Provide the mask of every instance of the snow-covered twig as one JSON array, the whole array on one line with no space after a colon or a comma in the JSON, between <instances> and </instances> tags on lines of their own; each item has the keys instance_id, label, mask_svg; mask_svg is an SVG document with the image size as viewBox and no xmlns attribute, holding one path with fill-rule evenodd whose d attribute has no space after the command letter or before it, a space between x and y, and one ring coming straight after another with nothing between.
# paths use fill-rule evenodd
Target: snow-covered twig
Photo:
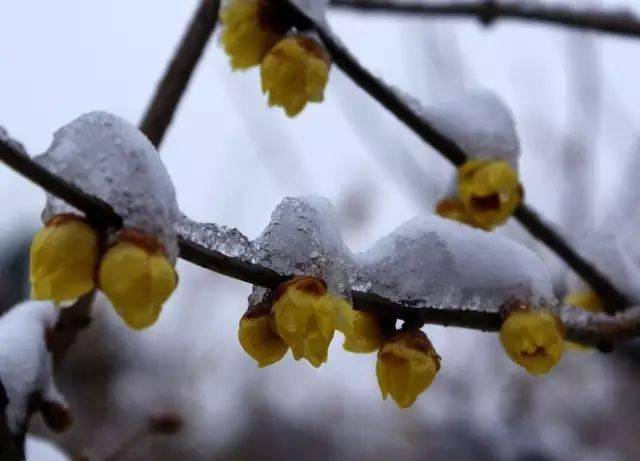
<instances>
[{"instance_id":1,"label":"snow-covered twig","mask_svg":"<svg viewBox=\"0 0 640 461\"><path fill-rule=\"evenodd\" d=\"M498 311L462 310L458 308L434 307L395 302L373 293L354 290L351 293L355 309L377 312L388 316L408 320L416 320L438 325L453 326L484 331L497 331L501 324L501 315ZM121 227L122 220L107 203L90 196L47 170L7 143L0 140L0 160L25 177L49 192L64 200L90 217L95 224L101 223L106 227ZM287 279L290 274L281 274L267 267L248 261L240 256L231 256L215 249L209 249L182 236L179 239L180 257L202 267L233 278L268 288L274 288ZM564 320L567 331L567 339L593 345L599 345L620 339L627 339L640 336L640 309L634 309L614 317L608 317L586 313L578 316L575 308L559 308L558 311Z\"/></svg>"},{"instance_id":2,"label":"snow-covered twig","mask_svg":"<svg viewBox=\"0 0 640 461\"><path fill-rule=\"evenodd\" d=\"M467 160L467 154L455 141L441 132L431 123L400 93L369 72L325 27L316 23L303 11L289 1L289 15L299 29L314 29L331 55L333 61L350 79L392 113L422 139L455 165L459 166ZM598 294L610 313L627 308L631 304L627 296L619 291L612 282L582 256L551 226L543 221L537 212L523 203L514 213L515 218L536 238L545 244L588 283Z\"/></svg>"},{"instance_id":3,"label":"snow-covered twig","mask_svg":"<svg viewBox=\"0 0 640 461\"><path fill-rule=\"evenodd\" d=\"M70 413L64 399L55 386L53 376L53 366L52 340L55 335L58 312L51 302L26 301L15 306L0 318L0 341L5 347L0 350L0 378L8 401L3 414L15 448L20 453L24 448L24 439L30 417L36 412L40 412L44 420L51 429L58 431L66 430L71 422Z\"/></svg>"},{"instance_id":4,"label":"snow-covered twig","mask_svg":"<svg viewBox=\"0 0 640 461\"><path fill-rule=\"evenodd\" d=\"M217 21L220 4L220 0L202 0L184 35L164 73L149 104L140 126L141 130L157 148L160 145L197 64L209 39L213 34Z\"/></svg>"},{"instance_id":5,"label":"snow-covered twig","mask_svg":"<svg viewBox=\"0 0 640 461\"><path fill-rule=\"evenodd\" d=\"M382 0L331 0L331 6L342 9L362 11L431 16L464 17L475 17L485 25L489 25L499 19L512 19L533 22L537 22L578 29L595 31L625 36L640 37L640 20L630 12L624 10L616 11L605 11L598 9L580 9L559 5L550 5L539 2L532 2L514 1L504 2L492 0L478 0L463 2L438 2L412 1Z\"/></svg>"}]
</instances>

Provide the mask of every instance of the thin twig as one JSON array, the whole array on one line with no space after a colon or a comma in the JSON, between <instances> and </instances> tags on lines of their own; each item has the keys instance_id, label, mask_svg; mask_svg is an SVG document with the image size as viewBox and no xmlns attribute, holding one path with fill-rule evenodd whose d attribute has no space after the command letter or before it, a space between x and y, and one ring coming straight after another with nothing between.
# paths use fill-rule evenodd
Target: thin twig
<instances>
[{"instance_id":1,"label":"thin twig","mask_svg":"<svg viewBox=\"0 0 640 461\"><path fill-rule=\"evenodd\" d=\"M412 1L378 0L331 0L331 5L336 8L349 10L427 16L466 17L474 17L484 24L489 25L500 19L512 19L530 22L537 22L584 30L590 30L624 36L640 37L640 19L630 12L626 11L604 11L593 9L580 9L558 5L546 5L539 2L514 1L508 2L500 2L495 0L448 3L435 3Z\"/></svg>"},{"instance_id":2,"label":"thin twig","mask_svg":"<svg viewBox=\"0 0 640 461\"><path fill-rule=\"evenodd\" d=\"M6 412L6 408L9 403L5 387L0 380L0 460L5 461L21 461L24 457L24 449L22 449L22 453L18 450L14 435L10 431Z\"/></svg>"},{"instance_id":3,"label":"thin twig","mask_svg":"<svg viewBox=\"0 0 640 461\"><path fill-rule=\"evenodd\" d=\"M209 39L213 33L218 19L220 0L202 0L178 46L174 55L157 87L140 124L140 129L156 147L159 147L171 122L192 75Z\"/></svg>"},{"instance_id":4,"label":"thin twig","mask_svg":"<svg viewBox=\"0 0 640 461\"><path fill-rule=\"evenodd\" d=\"M483 311L408 305L393 302L377 294L351 291L355 309L374 312L402 319L419 319L427 323L486 331L496 331L501 327L500 313ZM0 160L29 180L66 201L89 216L93 216L95 222L105 223L110 227L121 227L122 220L108 204L85 193L34 162L9 144L0 139ZM279 274L272 269L237 258L228 256L220 252L205 248L184 238L179 238L180 257L202 267L245 282L270 288L274 288L280 283L288 278L287 274ZM617 340L640 336L640 308L614 317L605 318L601 316L585 314L590 320L585 328L583 320L577 320L567 314L577 310L572 308L566 309L560 308L559 313L563 315L568 339L594 345ZM14 157L20 157L22 161L16 161Z\"/></svg>"},{"instance_id":5,"label":"thin twig","mask_svg":"<svg viewBox=\"0 0 640 461\"><path fill-rule=\"evenodd\" d=\"M370 95L402 122L414 131L413 132L458 167L467 160L467 155L454 141L436 129L407 102L406 98L374 76L353 57L349 51L334 38L332 34L316 23L301 10L289 1L290 18L299 29L313 29L318 35L331 55L334 63L357 85ZM631 303L625 294L621 293L601 272L572 248L558 232L544 222L537 213L523 203L513 215L535 237L544 243L588 283L601 298L609 313L628 307Z\"/></svg>"}]
</instances>

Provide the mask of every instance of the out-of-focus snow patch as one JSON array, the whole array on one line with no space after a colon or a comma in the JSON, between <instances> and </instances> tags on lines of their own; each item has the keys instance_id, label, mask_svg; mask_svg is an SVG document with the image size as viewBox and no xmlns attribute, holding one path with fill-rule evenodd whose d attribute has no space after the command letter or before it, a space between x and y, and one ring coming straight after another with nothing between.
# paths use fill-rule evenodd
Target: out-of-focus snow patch
<instances>
[{"instance_id":1,"label":"out-of-focus snow patch","mask_svg":"<svg viewBox=\"0 0 640 461\"><path fill-rule=\"evenodd\" d=\"M580 239L576 242L576 246L582 254L624 293L632 298L633 302L640 303L640 268L633 260L632 253L625 249L618 235L611 231L598 231ZM590 290L589 286L574 273L570 272L567 279L567 290L571 292Z\"/></svg>"},{"instance_id":2,"label":"out-of-focus snow patch","mask_svg":"<svg viewBox=\"0 0 640 461\"><path fill-rule=\"evenodd\" d=\"M363 291L372 292L396 302L402 302L418 306L451 307L466 309L498 310L504 303L515 300L528 302L535 306L556 304L549 274L541 259L530 250L500 235L482 231L434 216L420 216L406 222L367 251L356 255L356 261L360 266L355 288Z\"/></svg>"},{"instance_id":3,"label":"out-of-focus snow patch","mask_svg":"<svg viewBox=\"0 0 640 461\"><path fill-rule=\"evenodd\" d=\"M342 238L333 207L328 199L311 196L297 198L285 197L272 214L270 223L259 237L254 241L255 251L254 262L264 265L282 274L289 275L307 275L319 278L326 282L329 290L334 294L350 298L350 273L351 255Z\"/></svg>"},{"instance_id":4,"label":"out-of-focus snow patch","mask_svg":"<svg viewBox=\"0 0 640 461\"><path fill-rule=\"evenodd\" d=\"M455 99L416 110L438 130L454 141L466 152L469 157L482 158L498 158L508 162L517 170L520 151L520 145L515 126L514 118L510 110L498 95L487 90L475 90L464 93ZM412 100L412 106L416 109L416 102Z\"/></svg>"},{"instance_id":5,"label":"out-of-focus snow patch","mask_svg":"<svg viewBox=\"0 0 640 461\"><path fill-rule=\"evenodd\" d=\"M71 458L51 442L36 436L28 435L26 438L26 442L25 446L26 450L26 461L71 461Z\"/></svg>"},{"instance_id":6,"label":"out-of-focus snow patch","mask_svg":"<svg viewBox=\"0 0 640 461\"><path fill-rule=\"evenodd\" d=\"M54 327L58 312L50 302L27 301L15 306L0 318L0 378L5 388L9 402L6 413L10 431L15 432L21 430L26 420L27 404L31 394L40 393L44 401L67 407L64 399L55 386L52 373L52 359L45 342L45 329Z\"/></svg>"},{"instance_id":7,"label":"out-of-focus snow patch","mask_svg":"<svg viewBox=\"0 0 640 461\"><path fill-rule=\"evenodd\" d=\"M155 148L143 134L133 125L119 117L105 112L92 112L81 116L57 131L49 150L35 159L53 172L87 192L109 203L123 219L125 226L141 230L157 237L164 246L173 261L178 253L174 222L179 216L174 186ZM43 216L45 220L56 214L67 212L82 214L55 197L48 195L47 206Z\"/></svg>"}]
</instances>

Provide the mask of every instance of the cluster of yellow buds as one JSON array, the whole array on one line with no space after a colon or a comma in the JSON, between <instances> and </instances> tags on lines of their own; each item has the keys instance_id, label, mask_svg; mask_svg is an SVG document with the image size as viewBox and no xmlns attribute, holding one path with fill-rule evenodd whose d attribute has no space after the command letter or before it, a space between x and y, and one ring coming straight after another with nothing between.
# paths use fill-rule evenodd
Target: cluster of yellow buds
<instances>
[{"instance_id":1,"label":"cluster of yellow buds","mask_svg":"<svg viewBox=\"0 0 640 461\"><path fill-rule=\"evenodd\" d=\"M564 345L564 328L559 318L547 309L533 309L527 306L519 306L512 309L507 313L500 330L500 341L508 356L517 364L523 367L532 375L542 375L546 374L559 363L563 353Z\"/></svg>"},{"instance_id":2,"label":"cluster of yellow buds","mask_svg":"<svg viewBox=\"0 0 640 461\"><path fill-rule=\"evenodd\" d=\"M495 159L481 159L477 158L469 160L457 169L457 195L453 197L446 197L439 202L436 207L436 213L443 217L461 222L471 226L487 230L491 230L507 221L523 200L523 190L516 172L507 161Z\"/></svg>"},{"instance_id":3,"label":"cluster of yellow buds","mask_svg":"<svg viewBox=\"0 0 640 461\"><path fill-rule=\"evenodd\" d=\"M293 117L300 113L309 102L322 102L328 78L331 61L326 49L317 41L309 36L298 34L290 34L291 28L282 10L283 6L279 0L230 0L221 12L221 21L224 27L221 40L226 52L230 57L233 70L244 69L261 65L262 92L268 95L269 106L282 106L289 117Z\"/></svg>"},{"instance_id":4,"label":"cluster of yellow buds","mask_svg":"<svg viewBox=\"0 0 640 461\"><path fill-rule=\"evenodd\" d=\"M32 298L40 300L49 300L59 304L71 302L96 288L100 288L111 302L119 315L131 328L142 329L151 325L157 320L162 306L176 287L177 276L161 245L155 238L131 229L125 229L121 231L115 244L105 249L104 236L92 227L85 219L75 215L56 215L34 236L31 249L30 280L32 284Z\"/></svg>"},{"instance_id":5,"label":"cluster of yellow buds","mask_svg":"<svg viewBox=\"0 0 640 461\"><path fill-rule=\"evenodd\" d=\"M295 360L305 359L315 367L319 367L327 361L329 346L337 329L345 333L352 329L352 308L345 300L330 293L322 280L312 277L296 277L278 286L273 292L268 305L260 305L246 313L241 319L238 334L240 342L245 351L258 362L260 367L272 364L280 360L290 347Z\"/></svg>"},{"instance_id":6,"label":"cluster of yellow buds","mask_svg":"<svg viewBox=\"0 0 640 461\"><path fill-rule=\"evenodd\" d=\"M390 395L400 408L404 408L413 404L421 393L429 387L440 367L440 359L425 334L418 329L410 329L397 332L386 338L378 318L370 313L354 310L347 301L330 293L323 281L313 277L297 277L282 284L273 291L271 298L251 307L241 318L238 333L239 341L245 352L257 362L259 367L264 367L280 361L290 348L296 360L305 359L317 368L327 361L329 346L337 329L346 336L342 347L349 352L369 353L378 351L376 375L384 400Z\"/></svg>"}]
</instances>

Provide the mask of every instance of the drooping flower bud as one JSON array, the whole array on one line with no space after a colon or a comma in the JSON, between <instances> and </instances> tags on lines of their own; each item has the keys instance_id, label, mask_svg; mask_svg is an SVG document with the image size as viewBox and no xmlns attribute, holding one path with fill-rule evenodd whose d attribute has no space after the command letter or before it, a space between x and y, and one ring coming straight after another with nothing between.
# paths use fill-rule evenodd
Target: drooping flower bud
<instances>
[{"instance_id":1,"label":"drooping flower bud","mask_svg":"<svg viewBox=\"0 0 640 461\"><path fill-rule=\"evenodd\" d=\"M99 234L83 218L73 215L57 215L48 222L33 238L30 254L30 279L32 286L32 298L38 300L49 300L57 303L74 300L92 290L95 284L95 275L99 254Z\"/></svg>"},{"instance_id":2,"label":"drooping flower bud","mask_svg":"<svg viewBox=\"0 0 640 461\"><path fill-rule=\"evenodd\" d=\"M108 249L101 261L99 272L99 286L113 305L116 311L129 327L137 330L147 328L156 321L160 313L162 306L172 293L177 285L177 278L174 268L164 252L161 245L152 237L130 230L123 230L120 235L117 243Z\"/></svg>"},{"instance_id":3,"label":"drooping flower bud","mask_svg":"<svg viewBox=\"0 0 640 461\"><path fill-rule=\"evenodd\" d=\"M506 353L513 361L527 370L531 375L544 375L557 365L562 357L564 345L563 338L563 328L561 322L553 313L546 309L533 309L526 307L515 309L508 313L502 325L500 332L500 340Z\"/></svg>"},{"instance_id":4,"label":"drooping flower bud","mask_svg":"<svg viewBox=\"0 0 640 461\"><path fill-rule=\"evenodd\" d=\"M393 336L383 345L378 354L376 369L377 379L384 401L389 394L400 408L410 407L416 400L418 396L430 386L440 368L440 358L425 334L416 328L415 330L402 331Z\"/></svg>"},{"instance_id":5,"label":"drooping flower bud","mask_svg":"<svg viewBox=\"0 0 640 461\"><path fill-rule=\"evenodd\" d=\"M225 52L229 55L233 69L246 69L260 64L269 51L284 35L289 27L286 23L283 23L278 12L277 2L269 0L230 0L226 6L221 10L220 17L223 28L221 39Z\"/></svg>"},{"instance_id":6,"label":"drooping flower bud","mask_svg":"<svg viewBox=\"0 0 640 461\"><path fill-rule=\"evenodd\" d=\"M304 358L316 368L327 360L328 348L336 330L337 320L333 297L329 294L323 281L312 277L298 277L282 284L273 293L273 311L275 318L275 326L278 334L292 350L295 360Z\"/></svg>"},{"instance_id":7,"label":"drooping flower bud","mask_svg":"<svg viewBox=\"0 0 640 461\"><path fill-rule=\"evenodd\" d=\"M300 113L309 102L322 102L324 97L324 90L328 81L330 66L330 59L326 50L315 39L305 36L295 36L285 38L276 44L268 53L262 62L261 71L262 91L269 94L268 101L269 106L282 106L289 117L293 117Z\"/></svg>"}]
</instances>

